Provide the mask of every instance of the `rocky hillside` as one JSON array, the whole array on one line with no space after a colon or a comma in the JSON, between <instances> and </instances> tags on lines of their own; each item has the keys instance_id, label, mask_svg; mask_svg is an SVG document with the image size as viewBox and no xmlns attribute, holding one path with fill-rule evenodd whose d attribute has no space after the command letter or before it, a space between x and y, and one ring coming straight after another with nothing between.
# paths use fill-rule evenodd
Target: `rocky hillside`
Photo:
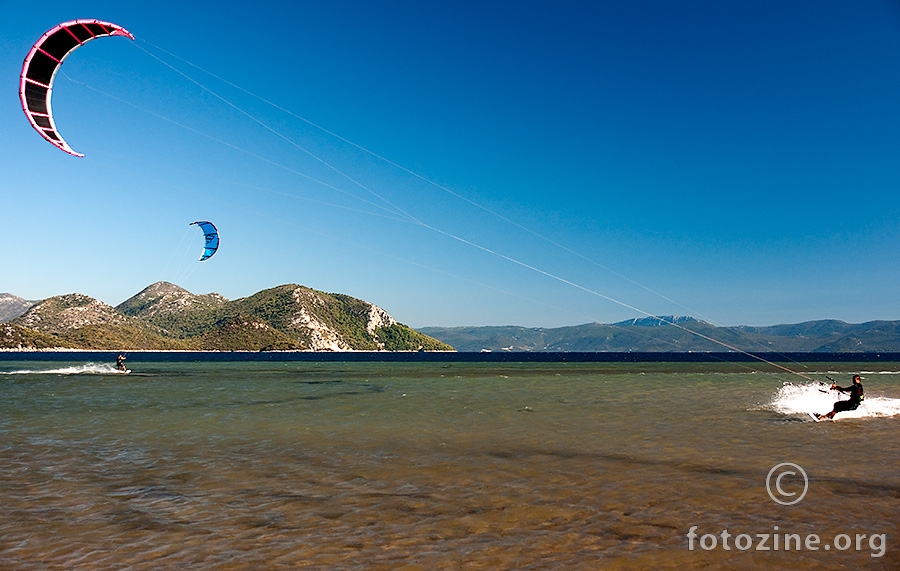
<instances>
[{"instance_id":1,"label":"rocky hillside","mask_svg":"<svg viewBox=\"0 0 900 571\"><path fill-rule=\"evenodd\" d=\"M0 323L0 348L17 349L49 349L59 346L59 340L54 336L11 324L5 323Z\"/></svg>"},{"instance_id":2,"label":"rocky hillside","mask_svg":"<svg viewBox=\"0 0 900 571\"><path fill-rule=\"evenodd\" d=\"M179 339L169 339L163 330L141 320L123 314L115 308L86 295L76 293L49 298L37 303L22 315L11 321L9 325L15 326L25 331L43 334L39 342L46 349L50 340L55 340L54 347L92 349L187 349L190 345ZM0 337L0 348L18 347L19 343L6 344Z\"/></svg>"},{"instance_id":3,"label":"rocky hillside","mask_svg":"<svg viewBox=\"0 0 900 571\"><path fill-rule=\"evenodd\" d=\"M38 302L26 300L20 297L7 293L0 293L0 323L5 323L23 314L32 306Z\"/></svg>"},{"instance_id":4,"label":"rocky hillside","mask_svg":"<svg viewBox=\"0 0 900 571\"><path fill-rule=\"evenodd\" d=\"M156 282L115 308L126 315L136 316L149 320L158 319L164 319L168 316L177 315L200 310L220 308L228 303L227 299L216 293L201 295L194 294L176 285L166 282Z\"/></svg>"},{"instance_id":5,"label":"rocky hillside","mask_svg":"<svg viewBox=\"0 0 900 571\"><path fill-rule=\"evenodd\" d=\"M217 294L196 295L170 283L158 282L114 308L86 295L72 294L49 298L34 305L0 331L0 348L32 347L38 348L53 347L126 350L149 349L238 350L304 350L327 351L373 350L454 350L450 346L415 331L395 320L382 309L370 303L341 294L330 294L291 284L265 290L246 298L230 301Z\"/></svg>"},{"instance_id":6,"label":"rocky hillside","mask_svg":"<svg viewBox=\"0 0 900 571\"><path fill-rule=\"evenodd\" d=\"M219 312L229 304L228 300L219 294L213 293L201 295L194 294L176 285L166 282L156 282L114 308L126 316L135 317L160 328L169 336L181 338L190 337L201 333L207 328L214 327Z\"/></svg>"},{"instance_id":7,"label":"rocky hillside","mask_svg":"<svg viewBox=\"0 0 900 571\"><path fill-rule=\"evenodd\" d=\"M62 334L87 326L110 325L125 325L129 320L111 306L85 295L76 293L49 298L30 308L26 313L14 320L17 325L27 328L47 333Z\"/></svg>"}]
</instances>

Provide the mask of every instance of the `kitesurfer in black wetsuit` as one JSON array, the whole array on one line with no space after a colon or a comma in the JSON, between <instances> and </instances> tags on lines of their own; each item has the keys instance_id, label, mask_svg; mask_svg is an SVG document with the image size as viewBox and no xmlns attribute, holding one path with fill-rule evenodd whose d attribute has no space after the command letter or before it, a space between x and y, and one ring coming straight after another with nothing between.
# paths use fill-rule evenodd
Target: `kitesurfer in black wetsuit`
<instances>
[{"instance_id":1,"label":"kitesurfer in black wetsuit","mask_svg":"<svg viewBox=\"0 0 900 571\"><path fill-rule=\"evenodd\" d=\"M846 387L841 387L834 383L832 384L831 389L850 394L850 398L844 402L840 400L835 403L832 411L823 415L815 414L818 419L831 419L839 412L854 410L859 407L862 401L865 397L860 375L853 375L853 385Z\"/></svg>"},{"instance_id":2,"label":"kitesurfer in black wetsuit","mask_svg":"<svg viewBox=\"0 0 900 571\"><path fill-rule=\"evenodd\" d=\"M116 365L116 369L120 371L125 371L126 369L124 362L126 358L124 354L119 354L117 357Z\"/></svg>"}]
</instances>

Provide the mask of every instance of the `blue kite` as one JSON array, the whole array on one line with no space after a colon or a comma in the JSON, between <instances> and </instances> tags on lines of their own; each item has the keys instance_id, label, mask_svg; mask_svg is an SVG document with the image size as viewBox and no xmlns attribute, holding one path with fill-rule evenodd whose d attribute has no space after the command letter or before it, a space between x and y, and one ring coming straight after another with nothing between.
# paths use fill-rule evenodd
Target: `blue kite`
<instances>
[{"instance_id":1,"label":"blue kite","mask_svg":"<svg viewBox=\"0 0 900 571\"><path fill-rule=\"evenodd\" d=\"M190 223L192 225L196 225L204 232L205 244L204 250L202 255L199 259L200 262L208 259L214 255L218 248L219 244L219 237L217 229L214 224L208 221L198 221Z\"/></svg>"}]
</instances>

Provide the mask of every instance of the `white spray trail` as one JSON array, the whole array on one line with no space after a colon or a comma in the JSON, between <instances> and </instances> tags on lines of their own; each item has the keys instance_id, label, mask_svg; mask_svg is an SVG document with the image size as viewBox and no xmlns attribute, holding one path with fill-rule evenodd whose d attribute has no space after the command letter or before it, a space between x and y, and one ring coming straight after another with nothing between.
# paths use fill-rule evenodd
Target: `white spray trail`
<instances>
[{"instance_id":1,"label":"white spray trail","mask_svg":"<svg viewBox=\"0 0 900 571\"><path fill-rule=\"evenodd\" d=\"M835 402L842 399L842 393L832 390L828 390L829 386L819 383L791 384L786 382L776 393L768 407L778 413L787 415L804 414L815 412L822 414L831 411ZM867 396L856 410L837 413L835 420L883 417L888 417L900 415L900 399L874 396Z\"/></svg>"},{"instance_id":2,"label":"white spray trail","mask_svg":"<svg viewBox=\"0 0 900 571\"><path fill-rule=\"evenodd\" d=\"M92 374L122 374L124 371L119 371L112 365L109 364L87 363L82 365L77 365L48 369L39 369L29 370L31 369L17 370L4 372L0 371L0 375L20 375L43 374L75 375Z\"/></svg>"}]
</instances>

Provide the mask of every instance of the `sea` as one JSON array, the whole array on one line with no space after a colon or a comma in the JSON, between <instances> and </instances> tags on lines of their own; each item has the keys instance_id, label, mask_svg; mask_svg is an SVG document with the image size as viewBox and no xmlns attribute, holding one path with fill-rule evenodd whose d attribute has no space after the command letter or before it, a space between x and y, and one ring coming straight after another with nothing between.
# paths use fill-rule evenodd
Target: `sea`
<instances>
[{"instance_id":1,"label":"sea","mask_svg":"<svg viewBox=\"0 0 900 571\"><path fill-rule=\"evenodd\" d=\"M0 570L314 569L333 570L900 569L900 355L795 355L767 363L710 355L554 354L334 354L128 353L128 375L115 371L115 353L0 353ZM832 379L846 387L854 373L862 374L867 397L860 409L817 423L807 413L828 411L840 395L828 390Z\"/></svg>"}]
</instances>

